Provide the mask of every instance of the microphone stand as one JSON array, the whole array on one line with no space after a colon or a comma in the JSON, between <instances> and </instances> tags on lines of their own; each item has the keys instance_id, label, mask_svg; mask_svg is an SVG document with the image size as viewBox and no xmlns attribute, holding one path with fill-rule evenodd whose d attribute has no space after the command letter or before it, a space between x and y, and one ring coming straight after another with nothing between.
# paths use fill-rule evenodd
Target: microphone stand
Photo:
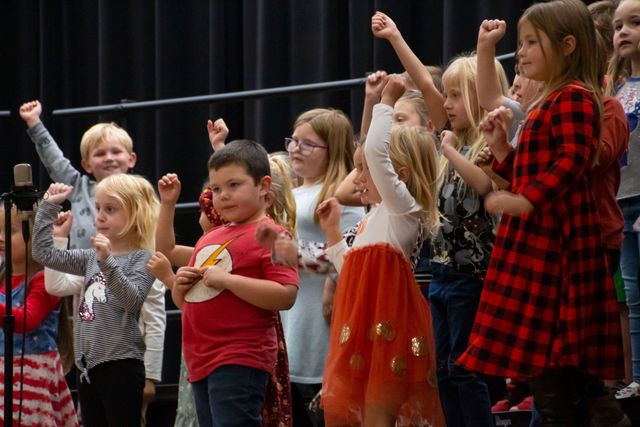
<instances>
[{"instance_id":1,"label":"microphone stand","mask_svg":"<svg viewBox=\"0 0 640 427\"><path fill-rule=\"evenodd\" d=\"M11 213L13 201L11 193L7 193L2 196L4 200L5 218L5 286L6 301L5 303L6 311L3 317L3 329L5 336L4 353L4 427L11 427L13 419L13 338L15 319L12 313L12 273L11 234Z\"/></svg>"}]
</instances>

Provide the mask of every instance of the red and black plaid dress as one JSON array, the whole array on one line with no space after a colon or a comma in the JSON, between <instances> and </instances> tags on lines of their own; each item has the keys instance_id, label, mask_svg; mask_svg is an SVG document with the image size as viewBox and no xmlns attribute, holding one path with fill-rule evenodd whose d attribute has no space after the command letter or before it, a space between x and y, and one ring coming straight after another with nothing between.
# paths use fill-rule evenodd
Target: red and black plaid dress
<instances>
[{"instance_id":1,"label":"red and black plaid dress","mask_svg":"<svg viewBox=\"0 0 640 427\"><path fill-rule=\"evenodd\" d=\"M540 105L529 113L521 131L517 148L506 160L493 168L512 183L512 191L527 198L535 207L533 212L517 217L504 215L500 224L468 349L457 361L468 370L508 377L531 377L540 375L545 367L574 366L604 378L619 378L624 375L618 310L614 298L613 284L606 267L606 250L603 242L595 198L590 191L590 168L597 142L599 119L593 95L577 82L549 95Z\"/></svg>"}]
</instances>

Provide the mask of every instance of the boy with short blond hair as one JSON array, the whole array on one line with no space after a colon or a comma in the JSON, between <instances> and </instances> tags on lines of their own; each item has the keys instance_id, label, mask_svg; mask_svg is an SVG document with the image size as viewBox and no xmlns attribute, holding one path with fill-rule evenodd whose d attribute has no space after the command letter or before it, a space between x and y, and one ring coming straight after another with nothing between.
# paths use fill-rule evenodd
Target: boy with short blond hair
<instances>
[{"instance_id":1,"label":"boy with short blond hair","mask_svg":"<svg viewBox=\"0 0 640 427\"><path fill-rule=\"evenodd\" d=\"M277 353L276 322L278 311L289 309L295 302L299 281L297 271L292 267L272 264L270 250L258 244L255 237L258 225L266 223L280 232L286 231L266 215L267 199L271 183L269 159L265 149L254 141L241 140L230 143L216 152L209 161L209 174L214 208L230 223L215 228L203 235L197 243L188 267L179 268L172 292L173 300L182 310L184 356L195 399L199 425L203 427L212 426L215 418L216 425L261 426L261 414L268 380L275 366Z\"/></svg>"}]
</instances>

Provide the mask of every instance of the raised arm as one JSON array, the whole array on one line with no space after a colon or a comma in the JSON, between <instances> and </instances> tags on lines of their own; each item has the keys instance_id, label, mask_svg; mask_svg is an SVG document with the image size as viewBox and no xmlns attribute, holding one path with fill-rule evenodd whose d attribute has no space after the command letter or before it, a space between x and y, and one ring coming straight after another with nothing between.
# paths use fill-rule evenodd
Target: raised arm
<instances>
[{"instance_id":1,"label":"raised arm","mask_svg":"<svg viewBox=\"0 0 640 427\"><path fill-rule=\"evenodd\" d=\"M386 71L379 70L369 75L365 85L365 95L360 132L361 137L364 137L368 132L371 121L373 106L380 102L382 91L386 83L386 79L387 75Z\"/></svg>"},{"instance_id":2,"label":"raised arm","mask_svg":"<svg viewBox=\"0 0 640 427\"><path fill-rule=\"evenodd\" d=\"M176 245L174 227L175 209L181 190L181 184L177 175L178 174L170 173L164 175L158 182L158 190L160 197L160 206L157 226L156 231L156 249L161 252L168 258L172 265L179 267L187 265L194 248L185 247Z\"/></svg>"},{"instance_id":3,"label":"raised arm","mask_svg":"<svg viewBox=\"0 0 640 427\"><path fill-rule=\"evenodd\" d=\"M372 31L375 37L387 39L390 42L403 66L422 93L427 109L430 118L439 133L446 125L448 120L444 106L444 99L442 95L436 87L430 74L425 68L423 64L410 48L402 36L395 23L388 16L381 12L377 12L372 18Z\"/></svg>"},{"instance_id":4,"label":"raised arm","mask_svg":"<svg viewBox=\"0 0 640 427\"><path fill-rule=\"evenodd\" d=\"M59 182L78 187L78 181L82 178L82 174L72 166L70 161L66 158L56 142L42 123L40 119L42 111L42 107L39 101L35 100L26 103L21 106L19 110L20 117L24 120L28 127L27 133L35 145L36 150L41 161L47 170L48 174L54 182Z\"/></svg>"},{"instance_id":5,"label":"raised arm","mask_svg":"<svg viewBox=\"0 0 640 427\"><path fill-rule=\"evenodd\" d=\"M404 79L399 75L393 75L389 78L382 95L381 103L374 107L372 124L364 148L365 159L372 179L383 202L391 213L400 214L405 214L420 208L393 166L389 154L389 147L391 138L393 106L397 100L404 92Z\"/></svg>"},{"instance_id":6,"label":"raised arm","mask_svg":"<svg viewBox=\"0 0 640 427\"><path fill-rule=\"evenodd\" d=\"M226 138L228 137L229 130L226 124L222 118L220 118L213 122L210 120L207 121L207 129L210 142L212 148L214 152L224 147Z\"/></svg>"},{"instance_id":7,"label":"raised arm","mask_svg":"<svg viewBox=\"0 0 640 427\"><path fill-rule=\"evenodd\" d=\"M72 275L49 268L45 266L44 273L44 285L46 290L49 294L61 297L71 295L80 295L83 289L84 283L84 276ZM68 244L68 237L72 223L72 215L70 211L60 213L53 225L53 232L54 246L59 249L66 249Z\"/></svg>"},{"instance_id":8,"label":"raised arm","mask_svg":"<svg viewBox=\"0 0 640 427\"><path fill-rule=\"evenodd\" d=\"M484 20L480 26L479 31L477 45L477 81L482 83L477 85L477 95L480 106L486 110L491 111L501 106L503 101L503 96L495 64L495 46L504 36L506 32L506 25L505 21L499 20Z\"/></svg>"}]
</instances>

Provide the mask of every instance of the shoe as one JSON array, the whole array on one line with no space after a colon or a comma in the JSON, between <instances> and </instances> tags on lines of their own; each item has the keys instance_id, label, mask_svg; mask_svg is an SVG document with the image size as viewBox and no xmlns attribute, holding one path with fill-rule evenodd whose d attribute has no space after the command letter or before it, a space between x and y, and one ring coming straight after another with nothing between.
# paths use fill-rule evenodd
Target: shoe
<instances>
[{"instance_id":1,"label":"shoe","mask_svg":"<svg viewBox=\"0 0 640 427\"><path fill-rule=\"evenodd\" d=\"M504 399L497 402L492 406L491 411L492 413L509 411L511 404L509 400L508 399Z\"/></svg>"},{"instance_id":2,"label":"shoe","mask_svg":"<svg viewBox=\"0 0 640 427\"><path fill-rule=\"evenodd\" d=\"M640 384L634 381L632 383L616 392L614 397L617 399L625 399L640 396Z\"/></svg>"},{"instance_id":3,"label":"shoe","mask_svg":"<svg viewBox=\"0 0 640 427\"><path fill-rule=\"evenodd\" d=\"M526 396L521 402L516 405L512 406L509 410L510 411L530 411L532 410L533 402L533 397L531 396Z\"/></svg>"}]
</instances>

